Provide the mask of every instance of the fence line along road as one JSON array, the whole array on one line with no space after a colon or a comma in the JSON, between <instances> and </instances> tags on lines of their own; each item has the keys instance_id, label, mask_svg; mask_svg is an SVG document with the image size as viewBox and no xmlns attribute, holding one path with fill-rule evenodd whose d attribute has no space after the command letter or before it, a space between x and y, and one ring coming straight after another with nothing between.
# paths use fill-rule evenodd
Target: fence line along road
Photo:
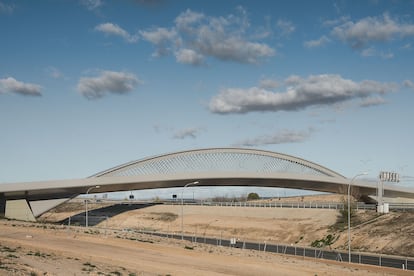
<instances>
[{"instance_id":1,"label":"fence line along road","mask_svg":"<svg viewBox=\"0 0 414 276\"><path fill-rule=\"evenodd\" d=\"M105 227L91 227L97 229L103 230L106 234L107 230L124 231L135 233L145 234L162 237L172 238L181 240L182 239L196 243L201 243L219 246L224 246L244 249L248 249L266 252L291 255L311 258L333 260L343 262L348 262L349 259L348 252L328 250L318 248L302 247L292 245L263 243L250 242L233 239L214 238L210 237L193 235L191 236L165 232L125 229L113 229L107 227L108 216L91 216L91 225L96 225L105 220ZM376 266L396 268L406 270L414 270L414 258L395 256L356 252L351 253L351 263L374 265ZM70 230L71 222L76 222L77 225L82 225L79 220L84 218L81 216L71 217L66 223Z\"/></svg>"},{"instance_id":2,"label":"fence line along road","mask_svg":"<svg viewBox=\"0 0 414 276\"><path fill-rule=\"evenodd\" d=\"M248 242L232 239L230 240L207 237L188 236L183 236L184 240L199 243L203 243L212 245L232 247L243 249L248 249L274 253L321 259L333 260L343 262L348 262L349 259L348 252L326 250L315 248L302 247L290 245L274 244ZM351 263L374 265L377 266L395 268L406 270L414 270L414 258L402 257L355 252L351 254ZM141 231L139 232L164 237L178 239L182 239L181 235L156 232L149 232Z\"/></svg>"},{"instance_id":3,"label":"fence line along road","mask_svg":"<svg viewBox=\"0 0 414 276\"><path fill-rule=\"evenodd\" d=\"M273 208L304 208L327 209L344 209L344 203L332 202L271 202L202 202L187 202L183 201L185 205L206 206L234 207L250 207ZM389 210L414 210L414 203L389 203ZM358 210L376 210L376 204L366 204L362 202L358 202L355 208ZM180 202L168 201L170 202L164 202L164 204L178 205L182 203Z\"/></svg>"}]
</instances>

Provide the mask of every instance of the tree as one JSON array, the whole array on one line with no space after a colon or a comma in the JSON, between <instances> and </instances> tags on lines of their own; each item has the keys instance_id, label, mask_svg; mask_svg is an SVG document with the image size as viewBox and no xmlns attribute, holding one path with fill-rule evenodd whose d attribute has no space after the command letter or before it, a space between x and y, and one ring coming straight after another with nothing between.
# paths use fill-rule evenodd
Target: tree
<instances>
[{"instance_id":1,"label":"tree","mask_svg":"<svg viewBox=\"0 0 414 276\"><path fill-rule=\"evenodd\" d=\"M247 197L248 202L250 200L256 200L260 199L260 196L256 193L249 193Z\"/></svg>"},{"instance_id":2,"label":"tree","mask_svg":"<svg viewBox=\"0 0 414 276\"><path fill-rule=\"evenodd\" d=\"M343 204L343 208L339 210L338 222L337 220L337 222L344 225L347 224L348 218L348 202L346 198L344 197L342 200ZM355 219L357 216L356 210L357 204L355 201L351 201L350 208L351 225L355 223ZM354 221L352 220L353 218L354 220Z\"/></svg>"}]
</instances>

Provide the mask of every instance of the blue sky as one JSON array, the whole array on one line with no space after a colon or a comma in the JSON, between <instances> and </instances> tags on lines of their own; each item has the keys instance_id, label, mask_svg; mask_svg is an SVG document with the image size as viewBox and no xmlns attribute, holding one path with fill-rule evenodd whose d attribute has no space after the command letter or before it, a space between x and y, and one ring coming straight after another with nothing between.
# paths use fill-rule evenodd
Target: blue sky
<instances>
[{"instance_id":1,"label":"blue sky","mask_svg":"<svg viewBox=\"0 0 414 276\"><path fill-rule=\"evenodd\" d=\"M33 181L55 179L82 178L122 163L154 155L188 149L215 147L247 147L269 150L297 156L320 164L350 177L362 171L369 171L369 177L376 178L380 170L393 170L404 176L414 176L413 154L414 50L414 1L192 1L148 0L15 1L0 0L0 182Z\"/></svg>"}]
</instances>

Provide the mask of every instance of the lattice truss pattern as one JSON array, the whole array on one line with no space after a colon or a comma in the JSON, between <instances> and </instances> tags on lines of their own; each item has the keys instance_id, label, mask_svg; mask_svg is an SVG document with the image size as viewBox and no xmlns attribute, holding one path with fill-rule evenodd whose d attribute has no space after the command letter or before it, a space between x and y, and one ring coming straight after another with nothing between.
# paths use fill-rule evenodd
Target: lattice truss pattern
<instances>
[{"instance_id":1,"label":"lattice truss pattern","mask_svg":"<svg viewBox=\"0 0 414 276\"><path fill-rule=\"evenodd\" d=\"M189 151L155 157L133 162L109 170L96 175L97 177L106 176L129 176L159 174L166 174L204 172L245 172L268 173L290 173L320 176L324 176L339 177L336 173L313 163L297 158L280 154L263 151L251 150L213 150L203 150Z\"/></svg>"}]
</instances>

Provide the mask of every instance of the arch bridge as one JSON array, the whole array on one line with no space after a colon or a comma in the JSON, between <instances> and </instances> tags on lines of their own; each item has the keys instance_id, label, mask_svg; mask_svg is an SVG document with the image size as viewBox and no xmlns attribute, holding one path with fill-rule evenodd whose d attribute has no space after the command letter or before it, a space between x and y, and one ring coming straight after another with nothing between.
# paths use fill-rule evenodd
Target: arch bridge
<instances>
[{"instance_id":1,"label":"arch bridge","mask_svg":"<svg viewBox=\"0 0 414 276\"><path fill-rule=\"evenodd\" d=\"M292 156L274 152L253 149L233 148L213 148L184 151L156 156L127 163L82 179L0 184L0 214L10 218L26 220L34 220L43 213L69 199L88 192L94 186L93 192L98 193L148 189L161 188L182 187L187 183L198 181L198 186L250 186L275 187L299 189L342 194L346 193L351 180L327 168L312 162ZM377 183L357 180L352 183L352 192L354 196L365 199L376 194ZM414 189L394 186L387 186L384 191L386 197L403 197L414 198Z\"/></svg>"}]
</instances>

